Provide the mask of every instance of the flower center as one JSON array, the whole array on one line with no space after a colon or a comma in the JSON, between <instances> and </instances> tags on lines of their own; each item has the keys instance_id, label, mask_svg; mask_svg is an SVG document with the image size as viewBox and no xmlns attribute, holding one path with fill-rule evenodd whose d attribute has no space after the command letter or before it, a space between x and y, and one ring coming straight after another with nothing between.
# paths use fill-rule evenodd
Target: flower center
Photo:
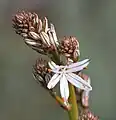
<instances>
[{"instance_id":1,"label":"flower center","mask_svg":"<svg viewBox=\"0 0 116 120\"><path fill-rule=\"evenodd\" d=\"M67 68L67 66L60 66L61 68L59 70L60 73L65 73L65 72Z\"/></svg>"}]
</instances>

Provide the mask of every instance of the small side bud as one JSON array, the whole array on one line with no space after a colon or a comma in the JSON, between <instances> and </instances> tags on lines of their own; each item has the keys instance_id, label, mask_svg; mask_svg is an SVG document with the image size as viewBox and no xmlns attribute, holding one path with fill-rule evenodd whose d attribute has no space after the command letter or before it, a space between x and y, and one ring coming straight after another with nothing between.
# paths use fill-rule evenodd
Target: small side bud
<instances>
[{"instance_id":1,"label":"small side bud","mask_svg":"<svg viewBox=\"0 0 116 120\"><path fill-rule=\"evenodd\" d=\"M36 62L36 63L33 67L33 75L36 81L41 84L44 88L48 90L47 85L51 78L52 77L52 73L49 72L47 66L47 61L40 59L39 58Z\"/></svg>"},{"instance_id":2,"label":"small side bud","mask_svg":"<svg viewBox=\"0 0 116 120\"><path fill-rule=\"evenodd\" d=\"M64 38L61 42L60 46L60 50L61 54L63 54L68 58L72 59L76 61L77 57L78 58L80 54L79 47L79 43L77 39L76 38L71 36L72 37L64 37Z\"/></svg>"}]
</instances>

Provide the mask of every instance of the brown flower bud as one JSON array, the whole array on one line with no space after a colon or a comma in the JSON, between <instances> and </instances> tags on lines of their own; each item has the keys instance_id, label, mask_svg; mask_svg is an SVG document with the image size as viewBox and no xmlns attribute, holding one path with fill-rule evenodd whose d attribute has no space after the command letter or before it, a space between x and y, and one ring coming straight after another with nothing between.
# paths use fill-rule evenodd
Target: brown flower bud
<instances>
[{"instance_id":1,"label":"brown flower bud","mask_svg":"<svg viewBox=\"0 0 116 120\"><path fill-rule=\"evenodd\" d=\"M79 50L79 44L78 40L74 37L70 36L71 37L64 37L64 38L61 42L60 48L60 52L63 54L68 58L74 59L78 59L76 58L80 55Z\"/></svg>"}]
</instances>

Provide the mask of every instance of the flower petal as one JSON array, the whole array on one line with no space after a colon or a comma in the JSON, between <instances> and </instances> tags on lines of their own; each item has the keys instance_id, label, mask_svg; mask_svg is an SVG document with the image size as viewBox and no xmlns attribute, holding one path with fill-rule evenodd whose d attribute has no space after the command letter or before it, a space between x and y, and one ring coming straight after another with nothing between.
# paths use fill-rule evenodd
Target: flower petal
<instances>
[{"instance_id":1,"label":"flower petal","mask_svg":"<svg viewBox=\"0 0 116 120\"><path fill-rule=\"evenodd\" d=\"M80 66L90 61L89 59L85 59L85 60L79 62L73 63L68 66L67 67L67 68L71 68L75 67Z\"/></svg>"},{"instance_id":2,"label":"flower petal","mask_svg":"<svg viewBox=\"0 0 116 120\"><path fill-rule=\"evenodd\" d=\"M73 65L71 66L75 66L71 68L67 70L66 69L66 73L68 73L80 71L84 69L84 68L88 66L89 62L90 61L87 61L84 63L76 66L76 63L73 64L75 65L71 64ZM82 62L83 62L83 61L82 60ZM78 65L78 62L77 63ZM68 67L67 66L67 68L68 68Z\"/></svg>"},{"instance_id":3,"label":"flower petal","mask_svg":"<svg viewBox=\"0 0 116 120\"><path fill-rule=\"evenodd\" d=\"M47 86L50 90L51 89L55 87L55 86L59 81L61 77L62 76L58 74L54 74L50 81L49 82Z\"/></svg>"},{"instance_id":4,"label":"flower petal","mask_svg":"<svg viewBox=\"0 0 116 120\"><path fill-rule=\"evenodd\" d=\"M69 95L69 91L68 82L65 75L63 74L61 79L60 82L60 90L61 96L64 100L64 102L67 102Z\"/></svg>"},{"instance_id":5,"label":"flower petal","mask_svg":"<svg viewBox=\"0 0 116 120\"><path fill-rule=\"evenodd\" d=\"M90 84L77 75L73 73L70 73L66 74L66 76L69 82L71 83L78 88L82 89L86 91L88 91L92 90L92 88Z\"/></svg>"}]
</instances>

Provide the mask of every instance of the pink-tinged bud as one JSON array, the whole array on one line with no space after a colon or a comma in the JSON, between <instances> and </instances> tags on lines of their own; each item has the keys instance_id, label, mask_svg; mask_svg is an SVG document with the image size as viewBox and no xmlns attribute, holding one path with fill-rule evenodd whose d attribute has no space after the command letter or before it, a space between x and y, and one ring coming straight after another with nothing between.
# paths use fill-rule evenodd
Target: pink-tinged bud
<instances>
[{"instance_id":1,"label":"pink-tinged bud","mask_svg":"<svg viewBox=\"0 0 116 120\"><path fill-rule=\"evenodd\" d=\"M81 103L83 107L88 108L89 106L89 97L90 91L85 91L80 89L76 89L77 101ZM86 81L90 84L90 79L88 75L84 74L81 72L78 73L78 74L82 79Z\"/></svg>"}]
</instances>

